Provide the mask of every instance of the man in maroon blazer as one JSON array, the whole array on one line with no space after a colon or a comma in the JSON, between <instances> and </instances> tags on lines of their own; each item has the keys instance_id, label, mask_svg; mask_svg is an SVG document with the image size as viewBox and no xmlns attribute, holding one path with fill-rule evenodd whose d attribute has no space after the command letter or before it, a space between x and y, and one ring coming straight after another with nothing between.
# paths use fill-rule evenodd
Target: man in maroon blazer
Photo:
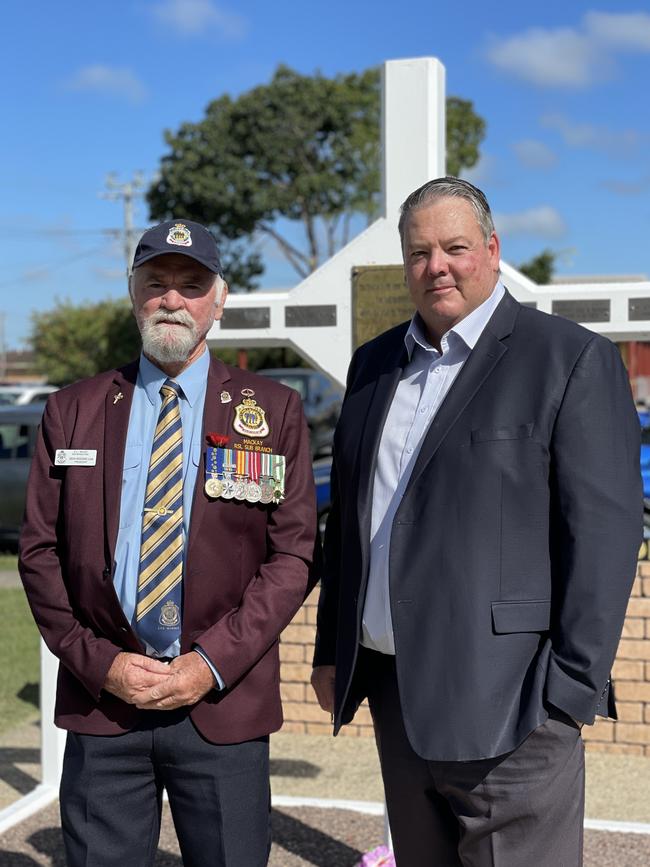
<instances>
[{"instance_id":1,"label":"man in maroon blazer","mask_svg":"<svg viewBox=\"0 0 650 867\"><path fill-rule=\"evenodd\" d=\"M305 598L315 539L315 499L307 430L297 392L209 357L205 338L214 320L221 317L227 294L217 247L207 229L189 221L169 221L145 232L136 250L129 290L144 347L139 361L59 390L48 400L29 480L19 568L33 613L46 644L60 660L55 722L69 731L61 787L62 826L69 865L153 865L159 832L162 790L167 790L185 865L232 867L260 867L267 862L270 845L269 819L268 734L281 726L278 636Z\"/></svg>"}]
</instances>

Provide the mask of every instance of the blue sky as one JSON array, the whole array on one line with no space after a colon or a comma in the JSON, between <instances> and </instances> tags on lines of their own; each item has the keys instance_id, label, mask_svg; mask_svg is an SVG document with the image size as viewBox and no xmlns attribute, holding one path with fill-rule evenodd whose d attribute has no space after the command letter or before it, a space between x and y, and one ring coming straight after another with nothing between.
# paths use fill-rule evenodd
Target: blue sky
<instances>
[{"instance_id":1,"label":"blue sky","mask_svg":"<svg viewBox=\"0 0 650 867\"><path fill-rule=\"evenodd\" d=\"M647 105L650 76L650 5L641 3L546 0L546 4L465 2L442 3L420 0L402 4L365 0L295 2L251 0L116 0L109 2L26 2L5 8L1 37L4 79L0 94L4 152L0 167L0 232L3 254L0 278L0 313L4 313L6 344L19 349L28 335L30 311L50 309L56 297L80 302L120 296L125 291L123 258L117 240L106 231L122 227L121 203L100 198L109 171L125 182L139 169L150 179L165 151L163 131L201 118L208 101L226 92L235 95L269 79L280 61L306 74L319 70L327 75L363 69L390 59L436 55L447 68L447 93L470 99L488 124L480 165L467 176L485 190L498 220L504 258L515 265L547 247L560 252L559 271L568 274L650 273L650 112ZM267 248L264 287L292 286L296 278L273 249ZM136 225L148 225L146 206L141 200L136 211Z\"/></svg>"}]
</instances>

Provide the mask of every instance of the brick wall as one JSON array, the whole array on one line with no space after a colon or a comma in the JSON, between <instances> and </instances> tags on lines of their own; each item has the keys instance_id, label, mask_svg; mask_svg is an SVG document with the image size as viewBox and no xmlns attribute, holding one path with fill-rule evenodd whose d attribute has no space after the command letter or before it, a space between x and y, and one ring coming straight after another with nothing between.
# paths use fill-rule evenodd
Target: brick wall
<instances>
[{"instance_id":1,"label":"brick wall","mask_svg":"<svg viewBox=\"0 0 650 867\"><path fill-rule=\"evenodd\" d=\"M613 671L619 720L615 722L598 718L595 726L582 729L588 750L633 755L650 755L650 561L640 562L628 608L623 633ZM281 664L281 687L285 719L283 731L314 734L331 734L330 716L320 709L309 682L315 630L318 590L314 590L282 636L280 648ZM372 736L372 727L369 712L365 704L358 710L354 724L342 727L341 736Z\"/></svg>"}]
</instances>

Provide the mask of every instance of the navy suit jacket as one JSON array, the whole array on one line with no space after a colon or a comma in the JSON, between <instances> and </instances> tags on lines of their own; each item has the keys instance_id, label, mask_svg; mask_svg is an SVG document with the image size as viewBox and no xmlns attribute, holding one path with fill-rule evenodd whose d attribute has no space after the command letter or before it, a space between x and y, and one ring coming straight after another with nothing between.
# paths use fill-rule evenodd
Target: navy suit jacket
<instances>
[{"instance_id":1,"label":"navy suit jacket","mask_svg":"<svg viewBox=\"0 0 650 867\"><path fill-rule=\"evenodd\" d=\"M390 597L400 698L407 734L416 752L429 760L469 760L500 755L514 748L547 717L548 703L589 724L597 713L615 714L609 691L609 674L618 644L642 534L642 498L639 463L639 426L624 366L615 344L571 322L523 307L506 293L450 390L427 432L392 527L389 567ZM315 663L337 665L335 730L350 720L365 692L354 676L368 571L373 478L382 428L406 359L404 344L407 322L358 349L351 364L345 400L335 437L332 510L327 528Z\"/></svg>"}]
</instances>

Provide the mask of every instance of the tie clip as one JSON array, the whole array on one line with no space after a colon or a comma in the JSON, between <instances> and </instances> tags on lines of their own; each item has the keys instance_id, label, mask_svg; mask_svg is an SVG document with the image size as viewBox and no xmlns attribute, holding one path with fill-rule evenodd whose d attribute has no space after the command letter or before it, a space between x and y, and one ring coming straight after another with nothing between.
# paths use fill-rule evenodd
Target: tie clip
<instances>
[{"instance_id":1,"label":"tie clip","mask_svg":"<svg viewBox=\"0 0 650 867\"><path fill-rule=\"evenodd\" d=\"M171 510L168 510L161 506L157 508L144 508L144 513L155 513L161 516L174 514Z\"/></svg>"}]
</instances>

